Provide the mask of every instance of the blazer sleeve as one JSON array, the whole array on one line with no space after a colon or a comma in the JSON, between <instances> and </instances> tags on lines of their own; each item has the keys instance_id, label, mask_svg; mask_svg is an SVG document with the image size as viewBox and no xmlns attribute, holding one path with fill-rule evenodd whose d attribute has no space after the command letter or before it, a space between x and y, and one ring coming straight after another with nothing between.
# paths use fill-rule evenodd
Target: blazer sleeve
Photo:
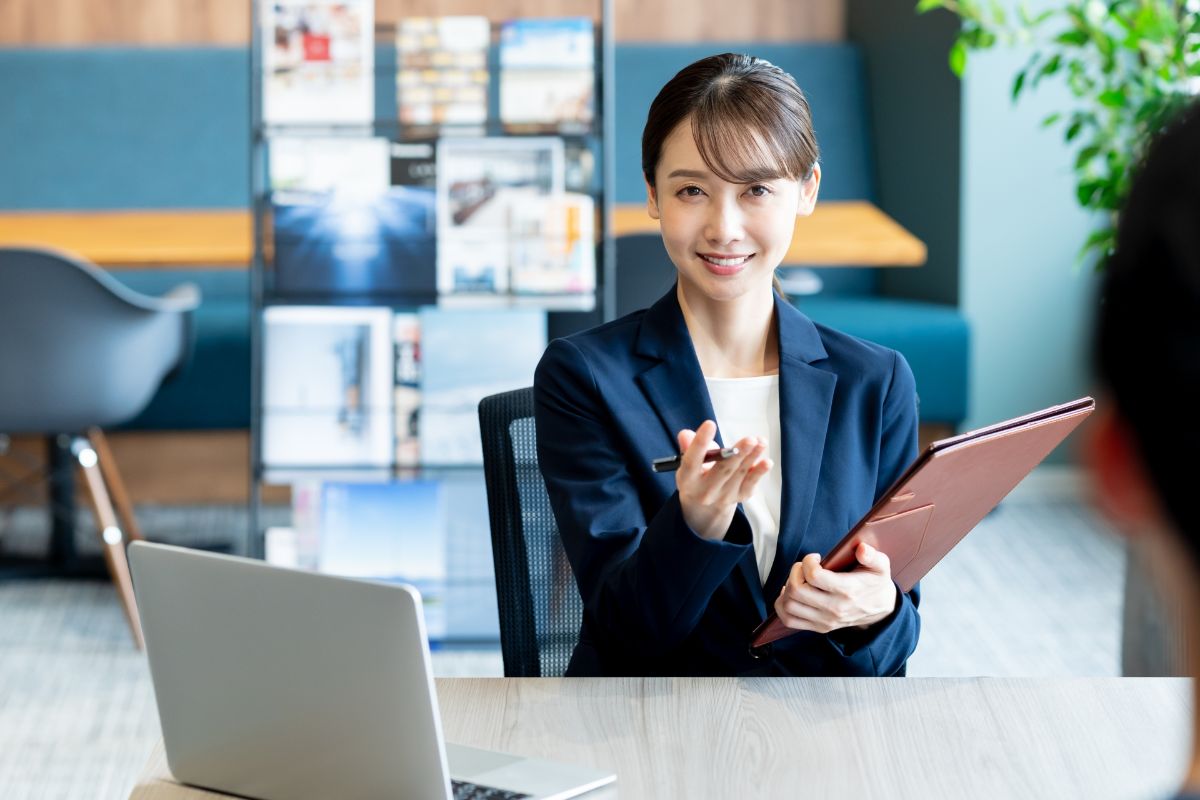
<instances>
[{"instance_id":1,"label":"blazer sleeve","mask_svg":"<svg viewBox=\"0 0 1200 800\"><path fill-rule=\"evenodd\" d=\"M876 501L904 472L918 455L918 400L914 378L910 367L901 354L895 352L890 383L883 402L878 476L874 496ZM897 603L892 615L866 629L844 629L827 634L828 641L843 656L853 656L866 649L874 665L874 674L882 676L900 674L917 643L920 629L919 605L920 589L918 582L907 594L896 587Z\"/></svg>"},{"instance_id":2,"label":"blazer sleeve","mask_svg":"<svg viewBox=\"0 0 1200 800\"><path fill-rule=\"evenodd\" d=\"M605 641L637 646L650 657L669 651L691 633L703 615L711 596L751 547L750 524L739 508L723 542L698 537L684 522L677 492L648 516L641 502L642 493L618 446L617 422L602 401L601 390L583 352L566 338L553 341L537 367L534 383L535 415L539 463L563 541L584 601L585 613Z\"/></svg>"}]
</instances>

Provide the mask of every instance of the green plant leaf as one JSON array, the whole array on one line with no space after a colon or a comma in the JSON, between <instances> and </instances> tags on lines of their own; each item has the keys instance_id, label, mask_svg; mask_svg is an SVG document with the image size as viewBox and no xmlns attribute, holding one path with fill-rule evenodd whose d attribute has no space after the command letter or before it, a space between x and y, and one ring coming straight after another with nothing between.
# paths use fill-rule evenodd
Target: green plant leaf
<instances>
[{"instance_id":1,"label":"green plant leaf","mask_svg":"<svg viewBox=\"0 0 1200 800\"><path fill-rule=\"evenodd\" d=\"M1086 240L1085 246L1090 246L1107 243L1113 239L1115 231L1112 227L1104 227L1093 232Z\"/></svg>"},{"instance_id":2,"label":"green plant leaf","mask_svg":"<svg viewBox=\"0 0 1200 800\"><path fill-rule=\"evenodd\" d=\"M1096 179L1084 179L1079 182L1076 189L1078 204L1086 208L1092 208L1095 201L1098 197L1104 186L1104 182Z\"/></svg>"},{"instance_id":3,"label":"green plant leaf","mask_svg":"<svg viewBox=\"0 0 1200 800\"><path fill-rule=\"evenodd\" d=\"M947 57L953 74L963 77L970 51L990 49L999 42L1029 46L1034 55L1014 72L1010 92L1013 102L1049 77L1068 88L1076 99L1075 107L1041 116L1042 129L1063 123L1063 140L1073 148L1076 199L1084 209L1105 212L1110 224L1093 232L1080 253L1096 251L1101 265L1113 247L1113 225L1130 189L1132 171L1143 155L1146 142L1194 99L1193 83L1200 75L1200 10L1194 0L1059 0L1034 3L1030 0L916 0L918 14L941 8L957 15L962 25Z\"/></svg>"},{"instance_id":4,"label":"green plant leaf","mask_svg":"<svg viewBox=\"0 0 1200 800\"><path fill-rule=\"evenodd\" d=\"M967 55L967 50L965 45L960 41L956 41L950 50L948 60L949 66L952 72L960 78L963 76L966 65Z\"/></svg>"},{"instance_id":5,"label":"green plant leaf","mask_svg":"<svg viewBox=\"0 0 1200 800\"><path fill-rule=\"evenodd\" d=\"M1021 25L1027 28L1032 26L1033 20L1031 12L1028 4L1028 0L1019 0L1017 7L1017 14Z\"/></svg>"},{"instance_id":6,"label":"green plant leaf","mask_svg":"<svg viewBox=\"0 0 1200 800\"><path fill-rule=\"evenodd\" d=\"M1022 70L1017 73L1011 91L1011 100L1016 101L1024 85L1026 78L1026 70Z\"/></svg>"},{"instance_id":7,"label":"green plant leaf","mask_svg":"<svg viewBox=\"0 0 1200 800\"><path fill-rule=\"evenodd\" d=\"M1075 171L1080 171L1100 153L1101 147L1097 145L1091 145L1082 149L1077 156L1074 167Z\"/></svg>"},{"instance_id":8,"label":"green plant leaf","mask_svg":"<svg viewBox=\"0 0 1200 800\"><path fill-rule=\"evenodd\" d=\"M1035 86L1039 83L1041 79L1057 73L1060 69L1062 60L1061 55L1057 53L1046 61L1034 76L1033 85Z\"/></svg>"},{"instance_id":9,"label":"green plant leaf","mask_svg":"<svg viewBox=\"0 0 1200 800\"><path fill-rule=\"evenodd\" d=\"M1058 35L1054 41L1060 44L1075 46L1083 46L1090 40L1086 32L1078 30L1069 30Z\"/></svg>"}]
</instances>

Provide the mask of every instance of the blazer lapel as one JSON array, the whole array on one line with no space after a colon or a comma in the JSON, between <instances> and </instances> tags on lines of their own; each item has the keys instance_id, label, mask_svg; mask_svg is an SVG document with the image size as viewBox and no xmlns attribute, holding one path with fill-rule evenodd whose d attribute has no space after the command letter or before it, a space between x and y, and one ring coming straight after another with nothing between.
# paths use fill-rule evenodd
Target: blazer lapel
<instances>
[{"instance_id":1,"label":"blazer lapel","mask_svg":"<svg viewBox=\"0 0 1200 800\"><path fill-rule=\"evenodd\" d=\"M783 480L779 535L776 553L763 593L772 605L799 554L812 512L822 463L825 439L837 376L814 364L828 358L818 332L810 320L786 301L776 295L776 313L778 322L780 354L779 389Z\"/></svg>"},{"instance_id":2,"label":"blazer lapel","mask_svg":"<svg viewBox=\"0 0 1200 800\"><path fill-rule=\"evenodd\" d=\"M685 428L694 430L704 421L715 417L702 372L673 289L647 310L643 320L636 347L638 354L658 361L636 377L637 382L661 421L671 442L675 444L678 431Z\"/></svg>"},{"instance_id":3,"label":"blazer lapel","mask_svg":"<svg viewBox=\"0 0 1200 800\"><path fill-rule=\"evenodd\" d=\"M675 444L678 431L685 428L695 430L704 420L716 418L706 384L676 296L676 288L672 287L671 291L652 306L644 316L636 347L638 354L658 361L636 377L637 383L660 419L671 442ZM737 568L762 619L766 617L766 606L755 560L748 556L740 560ZM725 446L718 427L717 440L720 445Z\"/></svg>"}]
</instances>

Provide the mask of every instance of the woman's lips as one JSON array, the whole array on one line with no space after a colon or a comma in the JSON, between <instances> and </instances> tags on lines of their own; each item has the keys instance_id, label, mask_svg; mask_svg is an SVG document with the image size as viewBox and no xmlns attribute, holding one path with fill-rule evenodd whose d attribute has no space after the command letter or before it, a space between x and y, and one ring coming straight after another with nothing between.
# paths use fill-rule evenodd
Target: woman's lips
<instances>
[{"instance_id":1,"label":"woman's lips","mask_svg":"<svg viewBox=\"0 0 1200 800\"><path fill-rule=\"evenodd\" d=\"M709 271L720 276L726 276L735 274L741 271L747 262L752 258L753 254L740 255L722 254L713 254L697 253L699 257Z\"/></svg>"}]
</instances>

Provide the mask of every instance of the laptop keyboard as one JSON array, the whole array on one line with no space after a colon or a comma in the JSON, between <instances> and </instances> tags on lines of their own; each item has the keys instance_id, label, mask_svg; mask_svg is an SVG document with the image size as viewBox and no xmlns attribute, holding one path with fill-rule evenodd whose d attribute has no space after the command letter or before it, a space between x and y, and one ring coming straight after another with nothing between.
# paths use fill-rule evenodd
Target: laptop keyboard
<instances>
[{"instance_id":1,"label":"laptop keyboard","mask_svg":"<svg viewBox=\"0 0 1200 800\"><path fill-rule=\"evenodd\" d=\"M451 780L454 800L520 800L531 797L531 795L491 787L483 786L463 781Z\"/></svg>"}]
</instances>

